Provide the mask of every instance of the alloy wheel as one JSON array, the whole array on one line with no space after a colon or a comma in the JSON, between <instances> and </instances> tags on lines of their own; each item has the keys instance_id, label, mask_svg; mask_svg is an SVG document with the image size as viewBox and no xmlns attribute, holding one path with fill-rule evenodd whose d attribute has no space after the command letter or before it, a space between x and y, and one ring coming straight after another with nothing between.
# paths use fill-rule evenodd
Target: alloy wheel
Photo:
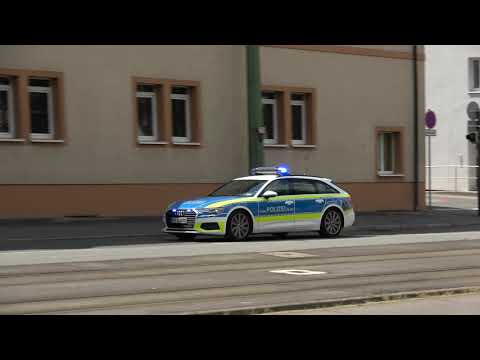
<instances>
[{"instance_id":1,"label":"alloy wheel","mask_svg":"<svg viewBox=\"0 0 480 360\"><path fill-rule=\"evenodd\" d=\"M327 235L332 236L336 236L341 231L342 227L342 220L341 216L337 211L333 210L329 211L325 214L324 224L323 228Z\"/></svg>"},{"instance_id":2,"label":"alloy wheel","mask_svg":"<svg viewBox=\"0 0 480 360\"><path fill-rule=\"evenodd\" d=\"M249 235L250 229L250 221L248 217L245 213L240 212L233 214L230 224L230 232L232 236L236 239L240 240L244 239Z\"/></svg>"}]
</instances>

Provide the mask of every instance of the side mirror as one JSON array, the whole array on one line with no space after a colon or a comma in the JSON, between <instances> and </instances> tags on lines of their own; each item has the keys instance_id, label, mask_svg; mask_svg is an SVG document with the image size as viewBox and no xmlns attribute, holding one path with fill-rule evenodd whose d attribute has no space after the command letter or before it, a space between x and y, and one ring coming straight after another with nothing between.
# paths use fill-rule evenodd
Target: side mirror
<instances>
[{"instance_id":1,"label":"side mirror","mask_svg":"<svg viewBox=\"0 0 480 360\"><path fill-rule=\"evenodd\" d=\"M278 193L274 191L269 191L271 190L267 191L261 196L264 197L265 199L274 198L272 197L277 197L278 195Z\"/></svg>"}]
</instances>

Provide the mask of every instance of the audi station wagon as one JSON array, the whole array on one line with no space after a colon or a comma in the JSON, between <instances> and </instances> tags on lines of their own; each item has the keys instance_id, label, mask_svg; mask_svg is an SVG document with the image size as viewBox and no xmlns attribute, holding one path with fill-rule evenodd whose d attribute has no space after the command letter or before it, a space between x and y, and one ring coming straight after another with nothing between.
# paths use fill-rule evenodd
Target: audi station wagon
<instances>
[{"instance_id":1,"label":"audi station wagon","mask_svg":"<svg viewBox=\"0 0 480 360\"><path fill-rule=\"evenodd\" d=\"M198 235L222 236L229 240L238 241L246 240L251 234L273 234L284 238L288 233L307 232L318 232L321 237L337 237L344 228L352 226L355 220L355 215L350 194L336 185L330 179L310 176L290 175L288 168L284 166L252 169L250 176L235 179L225 184L207 196L191 200L178 201L169 205L165 212L165 232L172 234L183 240L191 240Z\"/></svg>"}]
</instances>

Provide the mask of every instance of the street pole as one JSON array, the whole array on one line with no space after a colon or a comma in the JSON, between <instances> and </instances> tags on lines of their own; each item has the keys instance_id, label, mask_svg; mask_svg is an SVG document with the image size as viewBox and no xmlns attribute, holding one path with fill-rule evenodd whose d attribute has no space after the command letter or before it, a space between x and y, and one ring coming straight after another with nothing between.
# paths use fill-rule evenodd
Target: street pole
<instances>
[{"instance_id":1,"label":"street pole","mask_svg":"<svg viewBox=\"0 0 480 360\"><path fill-rule=\"evenodd\" d=\"M477 167L476 171L477 183L477 208L478 216L480 216L480 146L479 135L480 133L478 132L479 128L477 126L476 131L477 129L476 137L477 157ZM477 125L478 125L480 113L477 113Z\"/></svg>"},{"instance_id":2,"label":"street pole","mask_svg":"<svg viewBox=\"0 0 480 360\"><path fill-rule=\"evenodd\" d=\"M246 45L247 69L247 80L248 102L249 141L249 163L250 169L258 167L264 166L263 137L260 133L259 129L263 127L262 105L261 94L260 52L259 46L255 45Z\"/></svg>"},{"instance_id":3,"label":"street pole","mask_svg":"<svg viewBox=\"0 0 480 360\"><path fill-rule=\"evenodd\" d=\"M429 205L430 211L432 208L432 176L431 174L432 170L431 151L431 136L428 136L428 157L429 169L428 173L429 177Z\"/></svg>"}]
</instances>

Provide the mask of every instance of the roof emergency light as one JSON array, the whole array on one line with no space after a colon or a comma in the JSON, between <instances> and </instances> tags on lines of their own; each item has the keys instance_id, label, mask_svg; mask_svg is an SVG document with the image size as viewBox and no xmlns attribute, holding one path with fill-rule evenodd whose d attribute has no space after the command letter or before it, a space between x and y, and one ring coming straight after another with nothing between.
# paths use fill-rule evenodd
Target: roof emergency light
<instances>
[{"instance_id":1,"label":"roof emergency light","mask_svg":"<svg viewBox=\"0 0 480 360\"><path fill-rule=\"evenodd\" d=\"M280 166L274 167L260 167L252 169L250 172L251 175L276 175L283 176L290 175L290 171L287 165L280 165Z\"/></svg>"}]
</instances>

